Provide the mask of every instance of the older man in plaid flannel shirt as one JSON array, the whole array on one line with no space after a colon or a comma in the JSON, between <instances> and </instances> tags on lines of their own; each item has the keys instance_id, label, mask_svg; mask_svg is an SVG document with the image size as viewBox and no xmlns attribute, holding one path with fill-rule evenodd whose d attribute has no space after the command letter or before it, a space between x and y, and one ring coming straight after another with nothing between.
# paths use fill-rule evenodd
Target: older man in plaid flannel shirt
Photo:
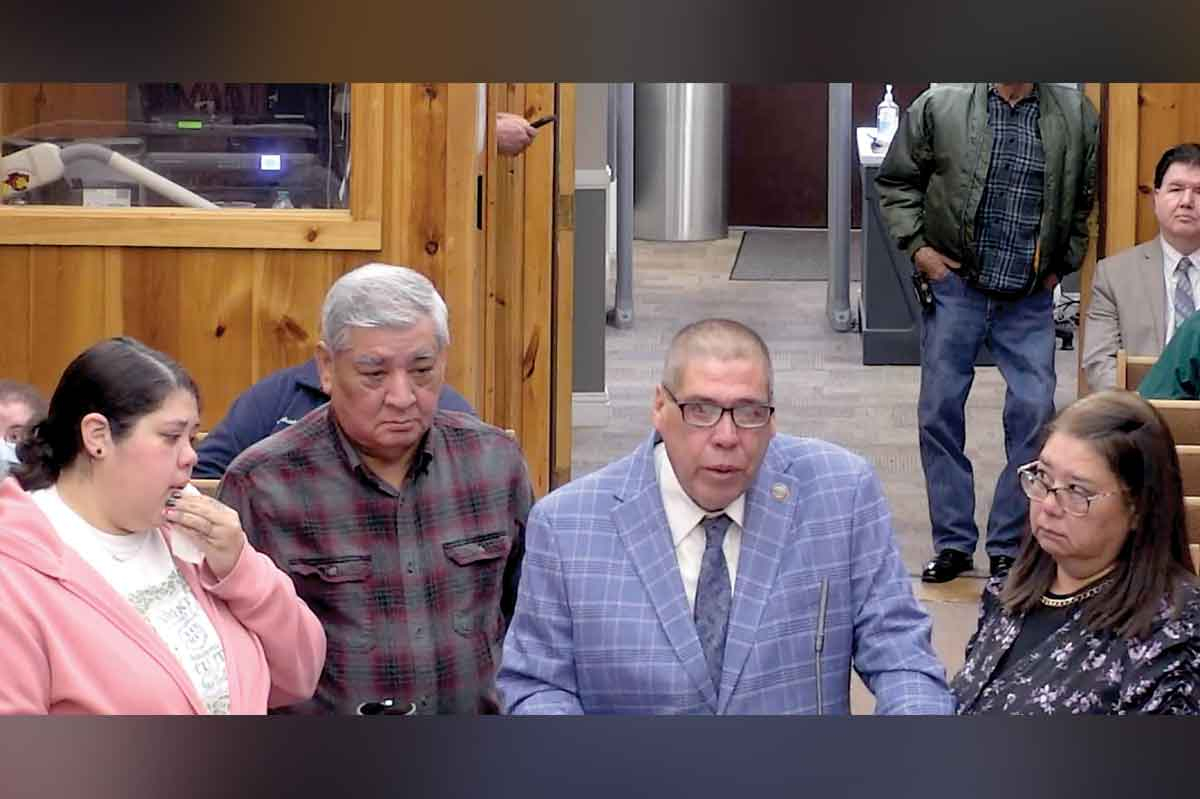
<instances>
[{"instance_id":1,"label":"older man in plaid flannel shirt","mask_svg":"<svg viewBox=\"0 0 1200 799\"><path fill-rule=\"evenodd\" d=\"M291 574L299 593L324 623L329 644L326 664L313 700L288 710L301 713L353 713L363 704L393 700L392 706L424 714L489 712L496 710L495 676L502 640L512 613L524 546L524 527L533 496L525 462L516 442L503 431L465 414L436 408L446 366L449 340L446 305L428 280L410 268L369 263L339 278L326 296L317 355L321 383L331 400L292 426L247 449L228 467L218 497L239 512L250 542Z\"/></svg>"}]
</instances>

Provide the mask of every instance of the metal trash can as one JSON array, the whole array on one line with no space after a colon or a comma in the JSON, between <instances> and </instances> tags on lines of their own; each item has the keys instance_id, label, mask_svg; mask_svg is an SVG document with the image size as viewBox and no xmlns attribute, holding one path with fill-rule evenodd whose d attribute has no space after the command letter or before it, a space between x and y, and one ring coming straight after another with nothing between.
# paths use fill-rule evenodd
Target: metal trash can
<instances>
[{"instance_id":1,"label":"metal trash can","mask_svg":"<svg viewBox=\"0 0 1200 799\"><path fill-rule=\"evenodd\" d=\"M728 85L721 83L648 83L636 85L634 121L634 236L639 239L666 241L696 241L723 238L728 235Z\"/></svg>"}]
</instances>

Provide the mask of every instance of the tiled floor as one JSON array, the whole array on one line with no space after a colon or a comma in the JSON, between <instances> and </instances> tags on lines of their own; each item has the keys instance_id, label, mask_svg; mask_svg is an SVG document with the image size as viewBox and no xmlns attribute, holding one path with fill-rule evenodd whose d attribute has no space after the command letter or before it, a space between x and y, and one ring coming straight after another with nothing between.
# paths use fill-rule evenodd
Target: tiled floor
<instances>
[{"instance_id":1,"label":"tiled floor","mask_svg":"<svg viewBox=\"0 0 1200 799\"><path fill-rule=\"evenodd\" d=\"M573 475L583 475L631 451L650 432L649 407L667 344L675 331L690 320L721 315L750 324L764 337L773 353L779 431L823 438L860 453L877 468L892 509L897 540L906 566L914 577L931 553L927 502L917 449L916 406L919 367L861 365L861 338L855 333L834 333L825 316L826 283L822 282L728 280L740 233L726 239L699 243L634 243L634 325L628 330L607 329L607 386L612 402L612 421L607 427L575 429ZM996 478L1004 462L1001 416L1005 384L995 368L980 368L967 407L967 450L976 474L977 524L984 530ZM951 676L961 664L965 642L974 629L982 580L963 578L943 587L916 586L935 622L934 643ZM1058 351L1058 407L1072 400L1076 393L1076 351ZM853 707L860 712L870 707L870 696L856 688ZM857 307L859 283L851 284L851 307ZM976 561L986 569L986 557L980 546Z\"/></svg>"}]
</instances>

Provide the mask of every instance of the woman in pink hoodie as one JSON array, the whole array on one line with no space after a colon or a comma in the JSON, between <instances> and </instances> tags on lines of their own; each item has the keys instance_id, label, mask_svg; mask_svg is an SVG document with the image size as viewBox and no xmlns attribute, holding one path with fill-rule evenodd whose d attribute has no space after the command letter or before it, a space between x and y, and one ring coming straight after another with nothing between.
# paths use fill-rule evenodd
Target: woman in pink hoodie
<instances>
[{"instance_id":1,"label":"woman in pink hoodie","mask_svg":"<svg viewBox=\"0 0 1200 799\"><path fill-rule=\"evenodd\" d=\"M236 512L187 486L196 456L191 444L199 423L198 390L190 376L170 358L130 338L115 338L92 346L66 367L46 415L17 450L20 464L0 486L0 713L197 714L262 714L270 707L306 700L313 694L325 657L325 638L320 622L297 595L289 577L247 543Z\"/></svg>"}]
</instances>

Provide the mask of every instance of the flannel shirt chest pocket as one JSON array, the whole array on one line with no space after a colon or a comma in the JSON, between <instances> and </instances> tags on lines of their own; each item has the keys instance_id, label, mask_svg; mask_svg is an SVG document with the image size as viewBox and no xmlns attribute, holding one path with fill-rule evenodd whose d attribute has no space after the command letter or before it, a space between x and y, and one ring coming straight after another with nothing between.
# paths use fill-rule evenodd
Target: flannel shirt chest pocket
<instances>
[{"instance_id":1,"label":"flannel shirt chest pocket","mask_svg":"<svg viewBox=\"0 0 1200 799\"><path fill-rule=\"evenodd\" d=\"M512 545L511 539L505 532L492 532L443 542L442 548L446 559L446 586L453 609L452 621L455 631L466 636L495 629L500 615L499 606L503 583L503 574Z\"/></svg>"},{"instance_id":2,"label":"flannel shirt chest pocket","mask_svg":"<svg viewBox=\"0 0 1200 799\"><path fill-rule=\"evenodd\" d=\"M369 651L375 647L370 601L371 581L373 569L371 555L350 554L288 559L288 569L299 595L321 621L326 631L328 646L331 650L356 651Z\"/></svg>"}]
</instances>

